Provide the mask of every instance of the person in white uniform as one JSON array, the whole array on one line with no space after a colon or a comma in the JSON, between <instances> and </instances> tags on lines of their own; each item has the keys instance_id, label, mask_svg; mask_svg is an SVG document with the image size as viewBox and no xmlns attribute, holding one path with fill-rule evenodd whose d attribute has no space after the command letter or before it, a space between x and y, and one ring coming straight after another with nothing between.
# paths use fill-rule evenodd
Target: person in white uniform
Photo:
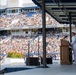
<instances>
[{"instance_id":1,"label":"person in white uniform","mask_svg":"<svg viewBox=\"0 0 76 75\"><path fill-rule=\"evenodd\" d=\"M72 32L72 40L71 44L74 55L74 62L76 65L76 37L75 32Z\"/></svg>"}]
</instances>

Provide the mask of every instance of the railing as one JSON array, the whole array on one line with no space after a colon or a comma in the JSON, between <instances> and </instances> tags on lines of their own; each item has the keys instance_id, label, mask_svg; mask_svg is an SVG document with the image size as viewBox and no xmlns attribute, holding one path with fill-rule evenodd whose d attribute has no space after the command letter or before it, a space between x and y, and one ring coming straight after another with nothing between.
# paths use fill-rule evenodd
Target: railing
<instances>
[{"instance_id":1,"label":"railing","mask_svg":"<svg viewBox=\"0 0 76 75\"><path fill-rule=\"evenodd\" d=\"M0 73L2 69L2 66L1 68L2 63L4 63L6 56L5 54L0 53Z\"/></svg>"}]
</instances>

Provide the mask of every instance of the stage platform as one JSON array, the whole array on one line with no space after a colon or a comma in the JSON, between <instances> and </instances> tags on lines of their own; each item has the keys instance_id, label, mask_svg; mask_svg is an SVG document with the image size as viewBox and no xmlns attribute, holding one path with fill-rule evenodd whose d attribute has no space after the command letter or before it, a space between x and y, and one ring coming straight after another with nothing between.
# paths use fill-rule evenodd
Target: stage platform
<instances>
[{"instance_id":1,"label":"stage platform","mask_svg":"<svg viewBox=\"0 0 76 75\"><path fill-rule=\"evenodd\" d=\"M75 64L71 65L60 65L60 63L59 62L55 62L52 64L48 64L48 66L47 64L48 68L40 68L37 66L26 66L26 64L24 63L17 63L5 65L4 66L6 66L7 70L7 72L2 75L27 75L25 74L30 75L76 75L76 65ZM1 66L2 68L3 66L3 65ZM41 66L42 66L42 65L41 64Z\"/></svg>"}]
</instances>

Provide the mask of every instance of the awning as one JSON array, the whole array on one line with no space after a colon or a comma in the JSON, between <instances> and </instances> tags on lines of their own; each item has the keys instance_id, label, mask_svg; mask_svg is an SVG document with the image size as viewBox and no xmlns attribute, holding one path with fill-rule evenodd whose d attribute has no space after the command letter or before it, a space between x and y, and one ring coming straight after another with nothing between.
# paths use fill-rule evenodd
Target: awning
<instances>
[{"instance_id":1,"label":"awning","mask_svg":"<svg viewBox=\"0 0 76 75\"><path fill-rule=\"evenodd\" d=\"M71 23L75 24L76 22L76 0L45 0L45 8L46 12L47 12L55 19L60 23L64 23L68 24L69 22L69 15L71 12ZM32 0L34 3L40 7L42 7L42 0Z\"/></svg>"}]
</instances>

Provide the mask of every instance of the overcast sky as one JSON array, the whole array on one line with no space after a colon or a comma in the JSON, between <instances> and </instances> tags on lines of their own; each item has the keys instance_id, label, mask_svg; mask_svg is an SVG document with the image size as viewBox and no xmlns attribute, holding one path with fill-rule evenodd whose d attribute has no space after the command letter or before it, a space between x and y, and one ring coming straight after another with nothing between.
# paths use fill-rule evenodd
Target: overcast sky
<instances>
[{"instance_id":1,"label":"overcast sky","mask_svg":"<svg viewBox=\"0 0 76 75\"><path fill-rule=\"evenodd\" d=\"M0 0L0 5L6 5L7 0ZM22 0L20 0L25 2L23 3L32 3L32 0Z\"/></svg>"},{"instance_id":2,"label":"overcast sky","mask_svg":"<svg viewBox=\"0 0 76 75\"><path fill-rule=\"evenodd\" d=\"M6 5L6 1L8 0L0 0L0 4L2 5Z\"/></svg>"}]
</instances>

